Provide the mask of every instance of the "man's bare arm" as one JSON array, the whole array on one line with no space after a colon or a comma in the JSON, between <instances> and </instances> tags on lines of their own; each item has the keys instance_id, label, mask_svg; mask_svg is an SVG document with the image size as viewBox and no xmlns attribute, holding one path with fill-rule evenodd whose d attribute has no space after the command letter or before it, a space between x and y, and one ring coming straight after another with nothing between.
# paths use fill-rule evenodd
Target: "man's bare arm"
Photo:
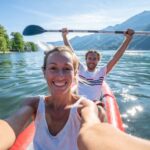
<instances>
[{"instance_id":1,"label":"man's bare arm","mask_svg":"<svg viewBox=\"0 0 150 150\"><path fill-rule=\"evenodd\" d=\"M63 28L62 30L62 34L64 45L68 46L74 53L74 49L73 49L71 44L68 39L67 34L68 36L68 32L67 28Z\"/></svg>"},{"instance_id":2,"label":"man's bare arm","mask_svg":"<svg viewBox=\"0 0 150 150\"><path fill-rule=\"evenodd\" d=\"M120 46L118 50L110 61L108 62L107 67L107 74L108 74L119 60L122 56L127 48L129 44L132 39L134 32L132 29L128 29L125 33L125 39L121 46Z\"/></svg>"}]
</instances>

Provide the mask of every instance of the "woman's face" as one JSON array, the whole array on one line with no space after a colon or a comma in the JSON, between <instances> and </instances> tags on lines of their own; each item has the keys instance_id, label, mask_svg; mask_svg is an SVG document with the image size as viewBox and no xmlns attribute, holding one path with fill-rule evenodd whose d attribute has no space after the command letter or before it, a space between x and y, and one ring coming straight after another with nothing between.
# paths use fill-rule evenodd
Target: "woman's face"
<instances>
[{"instance_id":1,"label":"woman's face","mask_svg":"<svg viewBox=\"0 0 150 150\"><path fill-rule=\"evenodd\" d=\"M67 52L54 52L50 54L49 55L47 59L46 65L46 69L44 71L44 75L49 87L51 94L56 94L61 96L61 95L66 93L70 91L71 91L71 86L73 81L75 77L75 73L73 65L73 60L71 54Z\"/></svg>"}]
</instances>

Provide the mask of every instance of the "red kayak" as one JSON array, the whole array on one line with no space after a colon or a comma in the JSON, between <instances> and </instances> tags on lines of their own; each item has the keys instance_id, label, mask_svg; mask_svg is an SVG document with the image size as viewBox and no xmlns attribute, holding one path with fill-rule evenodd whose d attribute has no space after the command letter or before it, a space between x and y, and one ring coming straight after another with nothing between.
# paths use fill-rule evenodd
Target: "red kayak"
<instances>
[{"instance_id":1,"label":"red kayak","mask_svg":"<svg viewBox=\"0 0 150 150\"><path fill-rule=\"evenodd\" d=\"M115 97L110 88L106 82L104 82L102 87L103 99L104 104L105 102L105 106L108 122L109 123L113 125L113 126L123 131L124 131L123 123L121 118L119 108Z\"/></svg>"},{"instance_id":2,"label":"red kayak","mask_svg":"<svg viewBox=\"0 0 150 150\"><path fill-rule=\"evenodd\" d=\"M108 122L114 126L115 127L123 131L124 131L122 120L120 116L120 113L118 105L116 99L107 83L105 82L104 81L102 88L103 97L103 101L105 105L106 112L108 120ZM28 147L32 147L32 143L35 131L35 129L34 122L32 122L17 138L15 143L14 144L10 149L11 150L24 150L31 149Z\"/></svg>"}]
</instances>

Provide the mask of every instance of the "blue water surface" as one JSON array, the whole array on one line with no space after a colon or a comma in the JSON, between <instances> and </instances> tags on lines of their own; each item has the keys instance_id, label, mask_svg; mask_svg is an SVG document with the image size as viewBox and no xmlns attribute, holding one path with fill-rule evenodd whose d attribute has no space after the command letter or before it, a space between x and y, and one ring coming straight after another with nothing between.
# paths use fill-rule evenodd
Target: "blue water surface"
<instances>
[{"instance_id":1,"label":"blue water surface","mask_svg":"<svg viewBox=\"0 0 150 150\"><path fill-rule=\"evenodd\" d=\"M106 79L116 97L124 124L126 131L130 134L145 138L150 139L150 85L150 51L134 51L128 50L124 55L119 62ZM41 94L45 94L48 92L45 80L44 80L41 68L43 61L44 53L41 51L38 52L20 53L0 54L0 118L5 118L11 115L15 111L19 108L19 104L25 97L38 95ZM113 55L116 51L102 51L102 58L101 62L99 66L105 65ZM76 53L80 58L84 64L84 57L85 51L76 51Z\"/></svg>"}]
</instances>

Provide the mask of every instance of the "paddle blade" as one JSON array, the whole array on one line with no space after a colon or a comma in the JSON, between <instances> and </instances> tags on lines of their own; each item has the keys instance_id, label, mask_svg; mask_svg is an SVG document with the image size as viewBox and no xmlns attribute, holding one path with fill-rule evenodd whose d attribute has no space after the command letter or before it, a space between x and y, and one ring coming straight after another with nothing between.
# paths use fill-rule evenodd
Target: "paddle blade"
<instances>
[{"instance_id":1,"label":"paddle blade","mask_svg":"<svg viewBox=\"0 0 150 150\"><path fill-rule=\"evenodd\" d=\"M26 27L23 32L23 35L28 36L40 34L45 32L48 31L39 26L35 25L30 25Z\"/></svg>"}]
</instances>

